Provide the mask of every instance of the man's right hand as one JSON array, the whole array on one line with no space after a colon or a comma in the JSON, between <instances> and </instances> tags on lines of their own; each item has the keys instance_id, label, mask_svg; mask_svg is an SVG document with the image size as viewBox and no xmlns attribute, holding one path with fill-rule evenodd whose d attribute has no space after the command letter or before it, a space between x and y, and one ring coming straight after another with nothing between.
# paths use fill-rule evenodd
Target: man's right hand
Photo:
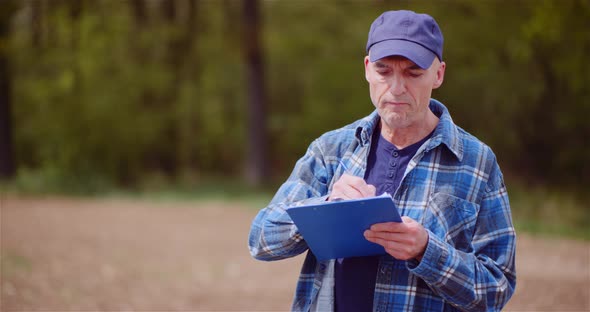
<instances>
[{"instance_id":1,"label":"man's right hand","mask_svg":"<svg viewBox=\"0 0 590 312\"><path fill-rule=\"evenodd\" d=\"M330 201L341 199L347 200L348 199L356 199L368 197L375 196L376 190L374 186L366 183L362 178L355 176L347 174L343 174L334 185L332 191L327 199Z\"/></svg>"}]
</instances>

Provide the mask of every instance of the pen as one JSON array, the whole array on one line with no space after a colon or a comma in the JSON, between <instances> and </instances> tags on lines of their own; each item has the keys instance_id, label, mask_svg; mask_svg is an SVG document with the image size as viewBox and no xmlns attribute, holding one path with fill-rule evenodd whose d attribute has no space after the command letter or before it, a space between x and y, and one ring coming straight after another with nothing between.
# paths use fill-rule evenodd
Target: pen
<instances>
[{"instance_id":1,"label":"pen","mask_svg":"<svg viewBox=\"0 0 590 312\"><path fill-rule=\"evenodd\" d=\"M348 167L341 161L343 160L339 160L340 165L344 168L345 173L349 172Z\"/></svg>"}]
</instances>

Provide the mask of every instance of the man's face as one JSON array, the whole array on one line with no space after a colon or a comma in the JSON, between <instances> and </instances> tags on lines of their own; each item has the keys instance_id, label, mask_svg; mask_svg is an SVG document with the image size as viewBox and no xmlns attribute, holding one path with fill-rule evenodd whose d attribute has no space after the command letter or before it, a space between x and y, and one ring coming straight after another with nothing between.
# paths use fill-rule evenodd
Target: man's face
<instances>
[{"instance_id":1,"label":"man's face","mask_svg":"<svg viewBox=\"0 0 590 312\"><path fill-rule=\"evenodd\" d=\"M382 126L389 130L404 128L420 127L426 122L432 90L437 88L443 83L445 64L436 58L428 69L422 69L406 58L397 56L387 57L371 63L368 56L364 59L366 78L370 87L370 98L377 109L382 121Z\"/></svg>"}]
</instances>

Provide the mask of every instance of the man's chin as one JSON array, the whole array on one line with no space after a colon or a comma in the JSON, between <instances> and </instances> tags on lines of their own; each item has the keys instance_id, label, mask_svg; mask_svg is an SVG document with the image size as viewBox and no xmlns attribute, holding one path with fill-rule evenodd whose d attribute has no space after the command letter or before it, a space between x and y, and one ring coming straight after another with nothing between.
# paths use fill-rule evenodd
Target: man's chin
<instances>
[{"instance_id":1,"label":"man's chin","mask_svg":"<svg viewBox=\"0 0 590 312\"><path fill-rule=\"evenodd\" d=\"M389 112L386 114L381 116L387 127L391 128L392 129L400 128L404 128L408 126L408 121L406 117L406 114L402 114L393 112Z\"/></svg>"}]
</instances>

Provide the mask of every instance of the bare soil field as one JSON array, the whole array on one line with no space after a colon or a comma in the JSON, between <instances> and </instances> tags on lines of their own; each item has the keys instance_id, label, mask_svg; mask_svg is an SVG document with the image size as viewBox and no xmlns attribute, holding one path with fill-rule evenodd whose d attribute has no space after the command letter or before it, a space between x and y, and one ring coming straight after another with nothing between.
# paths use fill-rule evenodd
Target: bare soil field
<instances>
[{"instance_id":1,"label":"bare soil field","mask_svg":"<svg viewBox=\"0 0 590 312\"><path fill-rule=\"evenodd\" d=\"M204 202L152 202L144 200L48 198L25 198L11 197L0 199L1 249L0 311L288 311L303 256L276 262L261 262L251 259L246 246L250 223L257 210L235 202L210 201ZM570 240L539 238L519 233L518 240L517 269L518 273L517 291L505 311L590 311L590 243Z\"/></svg>"}]
</instances>

